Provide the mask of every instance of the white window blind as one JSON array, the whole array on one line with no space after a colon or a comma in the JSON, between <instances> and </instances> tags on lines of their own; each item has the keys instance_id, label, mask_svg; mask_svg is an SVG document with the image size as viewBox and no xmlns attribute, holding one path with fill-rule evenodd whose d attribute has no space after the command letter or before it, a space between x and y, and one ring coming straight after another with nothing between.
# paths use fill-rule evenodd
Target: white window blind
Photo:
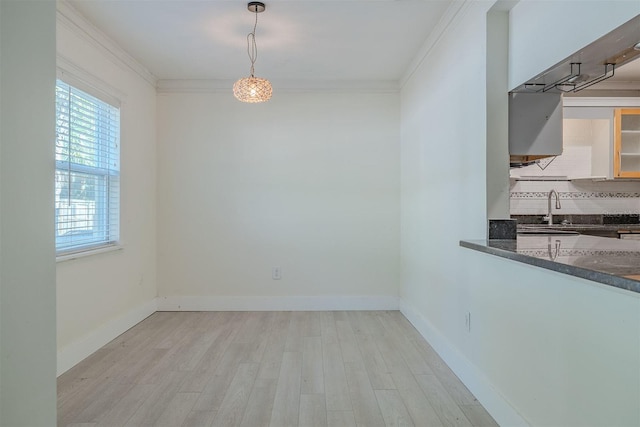
<instances>
[{"instance_id":1,"label":"white window blind","mask_svg":"<svg viewBox=\"0 0 640 427\"><path fill-rule=\"evenodd\" d=\"M58 254L72 253L117 243L119 238L120 124L119 109L58 79L56 86L56 140L55 151L56 163L55 186L55 213L56 249Z\"/></svg>"}]
</instances>

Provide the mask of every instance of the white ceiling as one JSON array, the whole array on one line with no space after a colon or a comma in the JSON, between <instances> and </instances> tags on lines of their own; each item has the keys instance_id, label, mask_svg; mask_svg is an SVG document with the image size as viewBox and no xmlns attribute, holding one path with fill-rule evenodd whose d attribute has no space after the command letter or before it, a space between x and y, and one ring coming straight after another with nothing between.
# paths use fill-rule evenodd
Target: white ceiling
<instances>
[{"instance_id":1,"label":"white ceiling","mask_svg":"<svg viewBox=\"0 0 640 427\"><path fill-rule=\"evenodd\" d=\"M399 81L453 0L315 0L266 0L266 11L259 14L256 38L259 52L254 75L275 80L304 80L341 81L349 80ZM247 3L239 0L68 0L71 5L136 59L159 79L197 79L232 80L249 74L246 37L253 27L255 15L247 10Z\"/></svg>"}]
</instances>

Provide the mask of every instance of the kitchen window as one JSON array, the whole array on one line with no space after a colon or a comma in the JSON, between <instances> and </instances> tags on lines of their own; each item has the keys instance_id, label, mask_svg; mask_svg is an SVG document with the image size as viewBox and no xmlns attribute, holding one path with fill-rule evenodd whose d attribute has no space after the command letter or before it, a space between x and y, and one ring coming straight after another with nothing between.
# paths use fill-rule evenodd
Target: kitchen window
<instances>
[{"instance_id":1,"label":"kitchen window","mask_svg":"<svg viewBox=\"0 0 640 427\"><path fill-rule=\"evenodd\" d=\"M110 247L117 245L119 238L120 196L120 112L119 108L60 80L56 83L55 198L55 220L56 254L61 256Z\"/></svg>"}]
</instances>

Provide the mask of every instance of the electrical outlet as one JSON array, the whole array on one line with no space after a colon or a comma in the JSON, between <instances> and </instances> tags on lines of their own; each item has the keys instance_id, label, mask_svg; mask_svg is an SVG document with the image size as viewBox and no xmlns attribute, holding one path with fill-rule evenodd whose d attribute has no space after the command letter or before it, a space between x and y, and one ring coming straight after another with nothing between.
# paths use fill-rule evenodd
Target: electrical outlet
<instances>
[{"instance_id":1,"label":"electrical outlet","mask_svg":"<svg viewBox=\"0 0 640 427\"><path fill-rule=\"evenodd\" d=\"M277 267L272 267L272 279L275 280L280 280L281 278L281 268L276 266Z\"/></svg>"}]
</instances>

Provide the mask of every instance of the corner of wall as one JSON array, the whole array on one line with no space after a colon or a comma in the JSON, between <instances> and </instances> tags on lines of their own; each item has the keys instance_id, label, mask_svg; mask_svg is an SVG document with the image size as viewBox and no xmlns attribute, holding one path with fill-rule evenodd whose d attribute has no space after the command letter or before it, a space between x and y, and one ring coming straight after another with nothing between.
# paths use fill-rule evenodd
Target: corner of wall
<instances>
[{"instance_id":1,"label":"corner of wall","mask_svg":"<svg viewBox=\"0 0 640 427\"><path fill-rule=\"evenodd\" d=\"M154 297L154 299L133 309L119 317L113 319L103 325L97 329L59 350L57 356L57 376L59 376L126 331L157 311L157 301Z\"/></svg>"},{"instance_id":2,"label":"corner of wall","mask_svg":"<svg viewBox=\"0 0 640 427\"><path fill-rule=\"evenodd\" d=\"M525 426L529 425L522 417L492 385L483 373L475 366L425 317L412 305L400 297L399 307L401 312L438 354L499 424L507 426Z\"/></svg>"}]
</instances>

